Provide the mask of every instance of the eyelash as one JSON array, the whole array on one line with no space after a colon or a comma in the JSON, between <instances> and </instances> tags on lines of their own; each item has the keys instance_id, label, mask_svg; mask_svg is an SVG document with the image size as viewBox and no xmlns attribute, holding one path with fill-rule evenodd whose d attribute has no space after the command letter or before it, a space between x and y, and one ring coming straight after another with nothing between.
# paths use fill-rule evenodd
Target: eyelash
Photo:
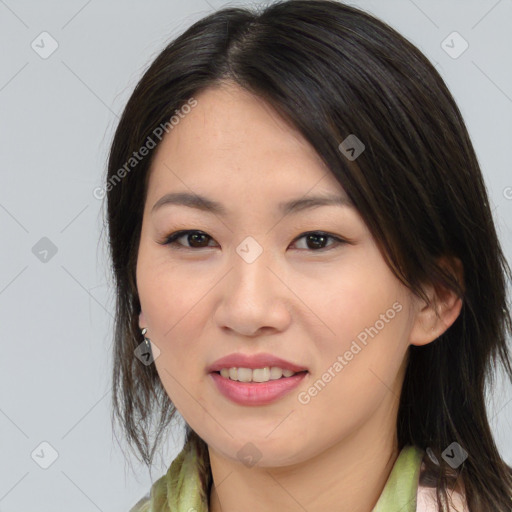
<instances>
[{"instance_id":1,"label":"eyelash","mask_svg":"<svg viewBox=\"0 0 512 512\"><path fill-rule=\"evenodd\" d=\"M158 242L159 244L173 246L173 248L180 250L195 250L208 248L213 246L197 247L188 247L181 244L177 243L178 239L191 234L197 234L204 235L211 240L214 240L208 234L199 230L182 230L169 234L162 242ZM322 231L310 231L302 234L293 240L293 243L309 235L315 235L322 236L328 239L332 239L335 243L328 246L317 249L298 249L301 250L305 250L313 252L324 252L331 249L350 242L339 237Z\"/></svg>"}]
</instances>

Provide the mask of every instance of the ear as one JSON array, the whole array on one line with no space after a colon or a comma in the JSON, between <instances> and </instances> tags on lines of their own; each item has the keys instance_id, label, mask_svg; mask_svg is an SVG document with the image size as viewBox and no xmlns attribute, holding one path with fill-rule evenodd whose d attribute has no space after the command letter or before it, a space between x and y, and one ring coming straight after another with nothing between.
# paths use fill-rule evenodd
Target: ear
<instances>
[{"instance_id":1,"label":"ear","mask_svg":"<svg viewBox=\"0 0 512 512\"><path fill-rule=\"evenodd\" d=\"M147 326L143 312L141 311L139 315L139 325L140 329L141 329Z\"/></svg>"},{"instance_id":2,"label":"ear","mask_svg":"<svg viewBox=\"0 0 512 512\"><path fill-rule=\"evenodd\" d=\"M416 310L415 317L410 334L409 341L411 345L421 346L429 343L435 340L447 330L455 321L459 315L462 307L462 301L455 292L444 287L435 287L431 284L423 287L429 299L430 304L425 303L423 299L416 297ZM460 259L454 257L450 258L444 257L440 259L439 264L454 275L464 290L464 285L463 266Z\"/></svg>"}]
</instances>

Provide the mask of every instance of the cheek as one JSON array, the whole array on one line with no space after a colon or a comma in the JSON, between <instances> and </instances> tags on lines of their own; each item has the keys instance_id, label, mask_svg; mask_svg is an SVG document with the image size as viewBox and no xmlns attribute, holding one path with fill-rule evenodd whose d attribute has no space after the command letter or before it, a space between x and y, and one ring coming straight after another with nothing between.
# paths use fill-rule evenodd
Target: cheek
<instances>
[{"instance_id":1,"label":"cheek","mask_svg":"<svg viewBox=\"0 0 512 512\"><path fill-rule=\"evenodd\" d=\"M326 402L342 399L353 404L362 403L381 398L393 384L407 350L407 330L409 326L407 314L407 295L403 287L384 263L371 265L361 257L360 263L348 266L342 270L336 279L325 283L314 307L320 312L320 317L328 327L327 335L318 336L318 353L320 358L315 377L320 379L319 386ZM325 382L329 383L322 387Z\"/></svg>"},{"instance_id":2,"label":"cheek","mask_svg":"<svg viewBox=\"0 0 512 512\"><path fill-rule=\"evenodd\" d=\"M399 342L403 338L404 324L397 313L380 331L372 325L357 324L348 314L344 316L348 327L340 326L340 331L345 328L346 336L342 335L327 347L320 349L321 358L315 372L300 398L301 406L305 421L311 421L315 418L326 427L321 432L332 432L334 440L340 431L349 432L357 430L363 424L381 407L391 412L395 403L400 395L400 369L407 351L407 344ZM357 333L365 334L358 338Z\"/></svg>"},{"instance_id":3,"label":"cheek","mask_svg":"<svg viewBox=\"0 0 512 512\"><path fill-rule=\"evenodd\" d=\"M168 337L172 337L173 332L179 326L180 320L186 316L201 299L201 285L190 271L185 266L176 264L169 258L165 258L165 251L141 247L139 254L137 273L137 284L141 305L152 333L165 341Z\"/></svg>"},{"instance_id":4,"label":"cheek","mask_svg":"<svg viewBox=\"0 0 512 512\"><path fill-rule=\"evenodd\" d=\"M401 284L390 272L388 268L374 263L362 261L361 263L341 267L335 278L326 279L321 285L316 287L317 292L307 294L314 303L315 311L319 311L319 316L329 328L328 335L324 339L340 348L350 345L351 340L359 338L363 343L368 335L367 330L374 326L380 333L393 330L392 326L400 323L400 315L399 310L403 308L404 295Z\"/></svg>"},{"instance_id":5,"label":"cheek","mask_svg":"<svg viewBox=\"0 0 512 512\"><path fill-rule=\"evenodd\" d=\"M154 299L151 303L154 323L152 339L158 346L160 351L159 357L155 361L156 368L165 391L174 405L188 420L202 414L202 408L198 405L202 401L202 393L206 377L204 348L193 340L201 339L203 328L203 317L204 311L201 311L201 303L194 306L195 302L182 294L173 294L160 302Z\"/></svg>"},{"instance_id":6,"label":"cheek","mask_svg":"<svg viewBox=\"0 0 512 512\"><path fill-rule=\"evenodd\" d=\"M192 340L199 338L201 304L200 299L203 294L198 286L189 286L191 278L167 265L157 263L141 251L139 257L137 276L137 282L140 301L148 328L148 336L160 352L155 361L155 365L166 390L171 397L179 393L179 383L191 382L193 378L197 379L197 372L202 371L200 348Z\"/></svg>"}]
</instances>

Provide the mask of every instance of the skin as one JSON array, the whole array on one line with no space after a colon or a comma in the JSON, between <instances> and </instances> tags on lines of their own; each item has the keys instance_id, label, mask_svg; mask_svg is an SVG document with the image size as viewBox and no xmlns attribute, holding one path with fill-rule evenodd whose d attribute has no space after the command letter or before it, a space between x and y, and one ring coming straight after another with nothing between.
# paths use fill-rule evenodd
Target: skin
<instances>
[{"instance_id":1,"label":"skin","mask_svg":"<svg viewBox=\"0 0 512 512\"><path fill-rule=\"evenodd\" d=\"M344 190L302 136L259 98L229 82L195 96L199 104L166 135L156 152L148 185L137 265L137 282L141 306L139 325L161 352L154 362L166 392L186 421L208 445L214 482L209 504L212 512L328 510L367 512L376 504L398 455L396 421L409 345L425 345L438 337L457 318L462 304L453 293L426 288L431 298L436 294L440 304L439 319L431 308L402 285L387 266L362 218L353 207L322 206L284 216L276 210L278 202L325 193L343 194ZM300 386L272 404L261 406L244 406L233 403L218 392L205 368L217 359L234 352L252 354L266 351L307 368L310 372ZM297 398L325 373L366 327L373 326L397 301L402 308L336 375L308 404L301 404ZM203 195L222 203L229 212L225 217L179 205L166 205L152 213L152 206L166 193L184 191ZM264 249L260 256L249 265L235 249L249 235ZM158 244L173 232L183 229L200 230L209 236L203 239L179 238L182 248ZM316 246L299 237L306 232L319 230L352 241L341 245L330 239ZM256 446L261 458L253 467L245 466L236 453L249 442Z\"/></svg>"}]
</instances>

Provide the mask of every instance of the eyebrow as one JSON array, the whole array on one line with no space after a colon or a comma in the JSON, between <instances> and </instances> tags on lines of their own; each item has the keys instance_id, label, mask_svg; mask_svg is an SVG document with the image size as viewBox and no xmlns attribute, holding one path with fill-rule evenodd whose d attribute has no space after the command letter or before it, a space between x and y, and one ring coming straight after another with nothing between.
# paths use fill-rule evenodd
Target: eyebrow
<instances>
[{"instance_id":1,"label":"eyebrow","mask_svg":"<svg viewBox=\"0 0 512 512\"><path fill-rule=\"evenodd\" d=\"M152 207L151 214L166 205L179 205L200 210L222 216L226 216L228 212L222 204L201 195L183 192L169 193L160 198ZM321 206L336 206L354 208L353 202L345 195L323 195L321 196L315 196L303 197L285 202L278 203L278 209L281 214L286 215Z\"/></svg>"}]
</instances>

